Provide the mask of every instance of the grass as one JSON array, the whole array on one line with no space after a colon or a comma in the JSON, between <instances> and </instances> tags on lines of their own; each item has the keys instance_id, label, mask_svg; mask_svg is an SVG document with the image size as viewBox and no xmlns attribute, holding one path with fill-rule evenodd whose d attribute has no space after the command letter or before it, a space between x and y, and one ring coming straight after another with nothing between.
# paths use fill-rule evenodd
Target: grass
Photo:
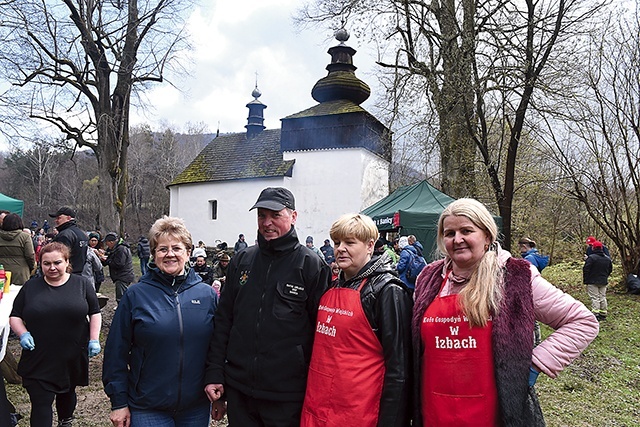
<instances>
[{"instance_id":1,"label":"grass","mask_svg":"<svg viewBox=\"0 0 640 427\"><path fill-rule=\"evenodd\" d=\"M567 367L555 381L541 374L538 380L537 390L548 427L583 427L587 426L608 427L630 427L640 425L640 296L626 294L622 282L622 272L616 268L609 282L613 284L609 289L607 298L609 303L609 318L601 324L599 336L571 366ZM102 354L91 360L90 371L90 386L78 388L78 405L74 427L109 427L109 402L103 391L100 379L102 360ZM545 269L543 275L549 281L589 306L589 300L582 282L582 261L549 266ZM9 384L8 394L11 401L25 418L19 425L28 427L29 399L21 386ZM104 345L115 303L113 284L107 279L101 291L111 298L103 313L103 327L101 337ZM10 348L15 356L19 356L20 350L17 340L10 340ZM548 328L542 327L545 336L553 332ZM211 424L221 426L227 423ZM136 263L135 271L140 271ZM138 261L134 256L134 263Z\"/></svg>"},{"instance_id":2,"label":"grass","mask_svg":"<svg viewBox=\"0 0 640 427\"><path fill-rule=\"evenodd\" d=\"M609 283L616 284L609 287L607 294L609 316L606 321L601 322L599 335L575 362L564 370L557 379L553 380L543 375L538 378L537 389L548 427L561 427L596 426L601 427L636 426L640 425L640 336L637 329L640 324L640 296L627 294L623 283L621 270L616 267ZM582 263L573 262L545 268L543 276L560 288L590 306L589 300L582 282ZM548 335L552 331L545 327L542 333Z\"/></svg>"}]
</instances>

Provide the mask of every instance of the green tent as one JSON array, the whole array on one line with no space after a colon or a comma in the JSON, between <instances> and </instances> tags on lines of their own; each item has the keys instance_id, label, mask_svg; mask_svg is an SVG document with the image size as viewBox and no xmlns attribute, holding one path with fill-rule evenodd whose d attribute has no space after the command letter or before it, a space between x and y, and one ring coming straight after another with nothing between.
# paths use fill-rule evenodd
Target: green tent
<instances>
[{"instance_id":1,"label":"green tent","mask_svg":"<svg viewBox=\"0 0 640 427\"><path fill-rule=\"evenodd\" d=\"M432 259L436 246L437 224L440 215L444 208L456 199L438 191L425 180L412 185L401 187L388 196L362 211L362 213L371 217L381 232L390 231L395 231L404 236L415 235L424 247L424 254L426 259Z\"/></svg>"},{"instance_id":2,"label":"green tent","mask_svg":"<svg viewBox=\"0 0 640 427\"><path fill-rule=\"evenodd\" d=\"M362 211L362 213L371 217L381 232L398 232L401 236L415 235L418 241L422 244L424 249L423 254L427 260L431 261L438 257L436 243L438 219L442 211L455 199L436 189L425 180L412 185L401 187L388 196ZM502 229L502 219L498 216L494 216L498 229Z\"/></svg>"},{"instance_id":3,"label":"green tent","mask_svg":"<svg viewBox=\"0 0 640 427\"><path fill-rule=\"evenodd\" d=\"M0 192L0 209L9 211L17 214L22 217L23 214L24 202L20 200L14 199L5 195Z\"/></svg>"}]
</instances>

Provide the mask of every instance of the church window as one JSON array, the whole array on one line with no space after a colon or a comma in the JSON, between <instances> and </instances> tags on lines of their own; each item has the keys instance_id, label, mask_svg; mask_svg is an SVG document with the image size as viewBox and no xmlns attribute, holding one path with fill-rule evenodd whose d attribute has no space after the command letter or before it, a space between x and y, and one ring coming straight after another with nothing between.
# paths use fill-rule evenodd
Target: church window
<instances>
[{"instance_id":1,"label":"church window","mask_svg":"<svg viewBox=\"0 0 640 427\"><path fill-rule=\"evenodd\" d=\"M217 200L209 200L210 209L211 219L213 220L217 220Z\"/></svg>"}]
</instances>

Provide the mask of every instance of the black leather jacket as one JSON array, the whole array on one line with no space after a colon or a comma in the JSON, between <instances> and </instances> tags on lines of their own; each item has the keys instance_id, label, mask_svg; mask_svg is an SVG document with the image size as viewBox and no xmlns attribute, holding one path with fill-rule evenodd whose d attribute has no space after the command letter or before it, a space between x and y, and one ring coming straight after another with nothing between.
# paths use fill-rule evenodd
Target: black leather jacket
<instances>
[{"instance_id":1,"label":"black leather jacket","mask_svg":"<svg viewBox=\"0 0 640 427\"><path fill-rule=\"evenodd\" d=\"M354 278L345 282L342 273L332 286L354 289L359 287L363 279L369 278L360 291L363 310L375 334L379 339L383 349L385 362L385 374L377 427L404 427L410 425L411 413L412 366L411 361L411 320L413 303L411 293L390 267L385 256L376 256L364 266Z\"/></svg>"}]
</instances>

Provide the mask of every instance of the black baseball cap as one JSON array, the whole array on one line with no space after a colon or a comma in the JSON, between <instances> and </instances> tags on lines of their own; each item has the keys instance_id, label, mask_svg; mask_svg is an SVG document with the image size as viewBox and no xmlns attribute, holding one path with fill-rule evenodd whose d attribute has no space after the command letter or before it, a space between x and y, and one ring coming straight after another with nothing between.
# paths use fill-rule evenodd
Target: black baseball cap
<instances>
[{"instance_id":1,"label":"black baseball cap","mask_svg":"<svg viewBox=\"0 0 640 427\"><path fill-rule=\"evenodd\" d=\"M110 232L105 236L104 241L117 241L118 239L118 235L114 232Z\"/></svg>"},{"instance_id":2,"label":"black baseball cap","mask_svg":"<svg viewBox=\"0 0 640 427\"><path fill-rule=\"evenodd\" d=\"M288 189L280 187L269 187L262 190L257 201L250 210L258 208L263 208L275 211L279 211L285 208L295 210L295 200L293 194Z\"/></svg>"},{"instance_id":3,"label":"black baseball cap","mask_svg":"<svg viewBox=\"0 0 640 427\"><path fill-rule=\"evenodd\" d=\"M48 217L55 218L61 215L67 215L73 218L77 217L76 216L76 211L69 207L66 206L60 207L56 213L50 213Z\"/></svg>"}]
</instances>

